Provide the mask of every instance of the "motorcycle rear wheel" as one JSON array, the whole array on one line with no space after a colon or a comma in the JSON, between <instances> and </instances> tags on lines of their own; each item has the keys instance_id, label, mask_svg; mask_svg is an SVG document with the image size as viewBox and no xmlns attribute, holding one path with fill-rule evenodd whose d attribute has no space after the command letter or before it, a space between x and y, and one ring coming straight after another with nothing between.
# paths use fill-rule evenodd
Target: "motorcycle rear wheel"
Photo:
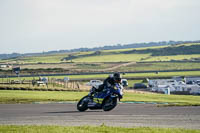
<instances>
[{"instance_id":1,"label":"motorcycle rear wheel","mask_svg":"<svg viewBox=\"0 0 200 133\"><path fill-rule=\"evenodd\" d=\"M77 110L80 110L78 111L83 112L87 110L88 108L88 99L87 101L88 96L83 97L78 103L77 106Z\"/></svg>"},{"instance_id":2,"label":"motorcycle rear wheel","mask_svg":"<svg viewBox=\"0 0 200 133\"><path fill-rule=\"evenodd\" d=\"M117 98L113 98L109 97L106 99L105 100L102 107L104 111L109 111L115 108L117 104Z\"/></svg>"}]
</instances>

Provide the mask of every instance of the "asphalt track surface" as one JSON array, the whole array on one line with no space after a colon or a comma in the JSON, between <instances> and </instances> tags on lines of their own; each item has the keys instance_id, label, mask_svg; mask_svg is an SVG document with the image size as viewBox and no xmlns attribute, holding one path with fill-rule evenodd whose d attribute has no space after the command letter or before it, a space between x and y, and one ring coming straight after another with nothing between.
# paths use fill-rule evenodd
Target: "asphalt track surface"
<instances>
[{"instance_id":1,"label":"asphalt track surface","mask_svg":"<svg viewBox=\"0 0 200 133\"><path fill-rule=\"evenodd\" d=\"M200 129L200 106L182 107L157 107L156 105L148 104L128 104L123 103L119 104L114 110L107 112L100 110L88 110L85 112L78 112L76 109L76 104L70 103L72 104L63 104L57 103L59 104L0 104L0 124L29 125L61 125L74 126L87 125L91 125L95 126L104 124L110 126L133 127L143 126L148 127L186 128L193 129Z\"/></svg>"}]
</instances>

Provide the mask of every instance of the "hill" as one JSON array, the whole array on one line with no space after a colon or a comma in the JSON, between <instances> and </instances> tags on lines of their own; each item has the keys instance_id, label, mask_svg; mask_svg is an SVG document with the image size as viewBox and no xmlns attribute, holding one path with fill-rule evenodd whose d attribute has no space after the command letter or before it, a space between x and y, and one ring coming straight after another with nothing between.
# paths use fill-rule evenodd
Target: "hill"
<instances>
[{"instance_id":1,"label":"hill","mask_svg":"<svg viewBox=\"0 0 200 133\"><path fill-rule=\"evenodd\" d=\"M76 52L84 52L93 51L110 50L120 49L137 48L142 48L146 47L159 46L174 45L190 43L200 43L199 39L198 41L167 41L156 42L142 43L125 44L123 45L119 44L111 46L96 47L92 48L82 48L67 50L51 51L39 53L28 53L22 54L18 53L6 54L0 54L0 59L15 59L19 57L23 57L38 56L48 55L55 54L69 53Z\"/></svg>"},{"instance_id":2,"label":"hill","mask_svg":"<svg viewBox=\"0 0 200 133\"><path fill-rule=\"evenodd\" d=\"M44 74L55 74L72 73L76 73L109 72L118 71L125 72L154 71L152 72L163 71L200 71L200 43L189 43L187 44L181 44L162 46L151 47L139 48L119 49L115 50L103 50L99 51L79 52L67 53L44 55L39 56L23 57L18 57L14 59L0 60L1 64L10 64L10 66L19 66L21 69L21 74L29 74L33 75ZM0 75L10 74L14 74L11 67L9 68L0 68Z\"/></svg>"},{"instance_id":3,"label":"hill","mask_svg":"<svg viewBox=\"0 0 200 133\"><path fill-rule=\"evenodd\" d=\"M135 48L112 50L91 51L87 52L75 52L71 53L51 54L45 54L38 56L18 57L5 60L5 59L0 61L2 63L20 64L35 63L39 64L46 63L56 63L77 62L128 62L139 62L160 61L200 61L200 43L190 43L186 44L181 44L162 46L151 47L141 48Z\"/></svg>"},{"instance_id":4,"label":"hill","mask_svg":"<svg viewBox=\"0 0 200 133\"><path fill-rule=\"evenodd\" d=\"M119 50L105 51L99 51L91 52L83 54L79 54L75 53L74 54L70 54L66 57L62 59L62 61L66 61L85 62L119 62L133 61L137 62L142 61L150 61L151 58L152 59L156 57L157 57L161 58L159 61L164 61L162 58L167 58L171 60L200 60L200 43L196 43L192 44L171 45L163 47L153 47L138 49L140 48L134 49ZM151 60L152 61L158 61L158 60Z\"/></svg>"}]
</instances>

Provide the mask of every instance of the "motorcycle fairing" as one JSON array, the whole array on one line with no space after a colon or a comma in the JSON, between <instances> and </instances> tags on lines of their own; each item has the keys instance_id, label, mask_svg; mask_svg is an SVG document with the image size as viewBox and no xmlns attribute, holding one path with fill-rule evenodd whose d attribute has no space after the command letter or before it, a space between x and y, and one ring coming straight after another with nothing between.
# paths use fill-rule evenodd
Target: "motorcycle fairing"
<instances>
[{"instance_id":1,"label":"motorcycle fairing","mask_svg":"<svg viewBox=\"0 0 200 133\"><path fill-rule=\"evenodd\" d=\"M93 98L93 102L97 103L102 104L102 103L104 99L105 98Z\"/></svg>"}]
</instances>

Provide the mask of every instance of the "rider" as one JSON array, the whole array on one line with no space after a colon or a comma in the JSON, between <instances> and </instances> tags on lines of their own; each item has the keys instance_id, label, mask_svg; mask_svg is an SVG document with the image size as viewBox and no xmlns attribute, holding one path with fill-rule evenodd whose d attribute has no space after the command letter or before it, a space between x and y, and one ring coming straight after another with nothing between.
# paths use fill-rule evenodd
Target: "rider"
<instances>
[{"instance_id":1,"label":"rider","mask_svg":"<svg viewBox=\"0 0 200 133\"><path fill-rule=\"evenodd\" d=\"M121 83L121 78L122 78L120 74L121 73L115 73L111 76L107 77L104 81L102 85L101 84L98 88L94 88L94 86L91 91L90 95L94 94L95 92L99 92L105 90L107 90L109 88L114 88L116 84L117 83Z\"/></svg>"},{"instance_id":2,"label":"rider","mask_svg":"<svg viewBox=\"0 0 200 133\"><path fill-rule=\"evenodd\" d=\"M113 76L110 76L104 80L103 84L105 89L105 87L108 88L114 88L116 83L121 83L121 81L122 77L121 77L120 73L114 73Z\"/></svg>"}]
</instances>

